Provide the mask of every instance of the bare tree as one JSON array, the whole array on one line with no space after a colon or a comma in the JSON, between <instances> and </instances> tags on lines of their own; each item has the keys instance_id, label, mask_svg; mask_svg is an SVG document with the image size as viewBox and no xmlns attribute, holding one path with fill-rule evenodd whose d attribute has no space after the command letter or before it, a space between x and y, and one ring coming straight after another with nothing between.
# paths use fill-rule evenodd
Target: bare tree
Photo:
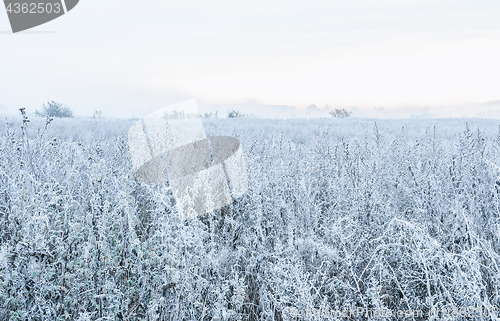
<instances>
[{"instance_id":1,"label":"bare tree","mask_svg":"<svg viewBox=\"0 0 500 321\"><path fill-rule=\"evenodd\" d=\"M101 110L95 110L93 114L93 118L96 119L101 119L103 118L103 114Z\"/></svg>"}]
</instances>

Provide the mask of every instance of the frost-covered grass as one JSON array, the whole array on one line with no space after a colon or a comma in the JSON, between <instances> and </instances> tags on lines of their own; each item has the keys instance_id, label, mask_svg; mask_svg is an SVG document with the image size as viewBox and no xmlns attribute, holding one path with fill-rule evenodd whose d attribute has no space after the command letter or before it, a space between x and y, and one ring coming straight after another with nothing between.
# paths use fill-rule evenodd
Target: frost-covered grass
<instances>
[{"instance_id":1,"label":"frost-covered grass","mask_svg":"<svg viewBox=\"0 0 500 321\"><path fill-rule=\"evenodd\" d=\"M242 140L251 187L245 196L219 211L188 221L180 221L174 212L173 200L167 186L152 186L135 181L128 152L127 132L134 120L78 119L56 119L44 130L45 120L35 118L23 125L22 117L6 119L10 126L0 126L0 320L289 320L288 309L310 310L328 307L334 310L363 308L401 310L423 310L425 317L431 308L482 306L499 306L500 272L499 206L500 174L500 134L497 120L385 120L345 119L295 120L205 119L206 134L235 136Z\"/></svg>"}]
</instances>

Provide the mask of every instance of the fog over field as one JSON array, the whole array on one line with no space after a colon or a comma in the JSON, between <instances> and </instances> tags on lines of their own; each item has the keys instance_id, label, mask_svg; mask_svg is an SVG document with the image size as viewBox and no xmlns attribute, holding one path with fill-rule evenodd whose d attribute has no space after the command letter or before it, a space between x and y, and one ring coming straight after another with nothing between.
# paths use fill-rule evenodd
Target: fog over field
<instances>
[{"instance_id":1,"label":"fog over field","mask_svg":"<svg viewBox=\"0 0 500 321\"><path fill-rule=\"evenodd\" d=\"M499 305L500 273L499 202L500 180L500 124L497 120L472 119L404 120L355 119L271 120L244 118L203 120L207 135L236 136L242 143L250 186L246 194L222 209L188 220L180 219L168 184L156 185L141 183L134 177L126 134L136 120L75 118L54 120L48 125L42 117L7 116L7 124L0 127L0 320L258 320L325 319L326 314L345 313L340 319L374 319L376 311L392 311L391 320L399 320L398 311L413 311L416 320L429 320L429 315L448 316L460 319L466 309L480 320L490 320Z\"/></svg>"},{"instance_id":2,"label":"fog over field","mask_svg":"<svg viewBox=\"0 0 500 321\"><path fill-rule=\"evenodd\" d=\"M295 108L303 118L308 116L305 111L311 104L321 108L358 108L360 117L388 118L407 118L412 115L430 117L500 117L499 92L500 20L497 16L500 6L497 0L438 0L400 1L396 0L370 1L311 0L307 1L281 0L265 1L211 0L172 1L152 0L140 5L132 0L108 1L86 0L62 17L37 28L16 34L9 34L9 21L6 12L0 9L0 112L16 114L19 108L36 109L42 102L52 99L69 104L78 115L91 116L95 109L102 110L107 117L139 117L176 102L195 97L203 107L224 113L232 107L263 117L279 117L280 113L269 106Z\"/></svg>"}]
</instances>

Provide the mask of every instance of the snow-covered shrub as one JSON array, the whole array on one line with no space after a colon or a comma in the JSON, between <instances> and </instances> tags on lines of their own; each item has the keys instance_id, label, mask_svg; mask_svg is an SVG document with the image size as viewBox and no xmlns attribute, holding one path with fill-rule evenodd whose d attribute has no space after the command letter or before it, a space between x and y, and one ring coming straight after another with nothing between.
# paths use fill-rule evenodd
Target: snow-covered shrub
<instances>
[{"instance_id":1,"label":"snow-covered shrub","mask_svg":"<svg viewBox=\"0 0 500 321\"><path fill-rule=\"evenodd\" d=\"M71 118L75 117L70 107L54 101L50 101L46 104L44 103L41 111L36 110L35 113L36 116L47 117L60 117L58 118L67 117Z\"/></svg>"}]
</instances>

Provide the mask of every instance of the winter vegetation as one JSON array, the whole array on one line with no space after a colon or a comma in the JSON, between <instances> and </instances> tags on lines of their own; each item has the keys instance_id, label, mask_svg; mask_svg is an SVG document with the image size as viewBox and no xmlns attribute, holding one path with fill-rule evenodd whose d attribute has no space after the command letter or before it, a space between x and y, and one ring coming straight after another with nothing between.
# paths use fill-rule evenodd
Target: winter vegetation
<instances>
[{"instance_id":1,"label":"winter vegetation","mask_svg":"<svg viewBox=\"0 0 500 321\"><path fill-rule=\"evenodd\" d=\"M95 119L99 119L103 118L103 112L100 110L95 110L92 117Z\"/></svg>"},{"instance_id":2,"label":"winter vegetation","mask_svg":"<svg viewBox=\"0 0 500 321\"><path fill-rule=\"evenodd\" d=\"M245 117L245 115L237 109L231 109L233 110L229 110L228 113L227 118L236 118Z\"/></svg>"},{"instance_id":3,"label":"winter vegetation","mask_svg":"<svg viewBox=\"0 0 500 321\"><path fill-rule=\"evenodd\" d=\"M43 107L41 111L36 110L35 113L36 116L47 117L67 118L71 118L75 116L74 115L70 107L54 101L50 101L46 104L43 104ZM96 113L94 113L94 118L96 117ZM102 116L102 113L100 113L100 116Z\"/></svg>"},{"instance_id":4,"label":"winter vegetation","mask_svg":"<svg viewBox=\"0 0 500 321\"><path fill-rule=\"evenodd\" d=\"M203 117L206 118L218 118L218 111L214 111L216 112L207 112L203 114Z\"/></svg>"},{"instance_id":5,"label":"winter vegetation","mask_svg":"<svg viewBox=\"0 0 500 321\"><path fill-rule=\"evenodd\" d=\"M352 112L348 111L345 109L335 109L331 111L328 113L334 117L339 118L344 118L348 117L352 115Z\"/></svg>"},{"instance_id":6,"label":"winter vegetation","mask_svg":"<svg viewBox=\"0 0 500 321\"><path fill-rule=\"evenodd\" d=\"M356 119L276 120L203 118L207 134L235 136L241 140L245 154L250 188L247 194L221 210L187 221L181 221L175 213L175 204L168 185L148 185L135 180L128 149L127 132L135 120L40 118L29 119L25 112L0 126L0 320L292 320L289 309L314 310L325 308L340 311L359 308L424 311L414 319L427 319L431 309L438 309L440 319L449 309L474 307L491 309L500 305L500 208L500 129L496 120L382 120ZM370 318L349 316L341 320L365 320ZM300 320L326 320L317 315ZM466 319L459 312L452 319ZM483 314L478 320L495 319Z\"/></svg>"}]
</instances>

